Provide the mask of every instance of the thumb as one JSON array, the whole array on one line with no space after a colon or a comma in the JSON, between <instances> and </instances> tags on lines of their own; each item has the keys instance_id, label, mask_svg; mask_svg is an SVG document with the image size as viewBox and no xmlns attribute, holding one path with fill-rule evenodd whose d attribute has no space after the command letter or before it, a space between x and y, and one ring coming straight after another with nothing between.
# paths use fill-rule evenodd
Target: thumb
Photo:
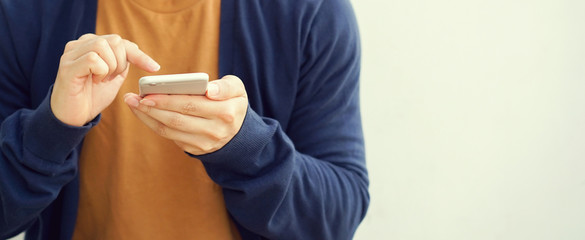
<instances>
[{"instance_id":1,"label":"thumb","mask_svg":"<svg viewBox=\"0 0 585 240\"><path fill-rule=\"evenodd\" d=\"M237 77L232 75L228 75L219 80L211 81L208 85L207 94L206 94L209 99L221 101L221 100L225 100L237 97L246 96L246 91L243 82Z\"/></svg>"}]
</instances>

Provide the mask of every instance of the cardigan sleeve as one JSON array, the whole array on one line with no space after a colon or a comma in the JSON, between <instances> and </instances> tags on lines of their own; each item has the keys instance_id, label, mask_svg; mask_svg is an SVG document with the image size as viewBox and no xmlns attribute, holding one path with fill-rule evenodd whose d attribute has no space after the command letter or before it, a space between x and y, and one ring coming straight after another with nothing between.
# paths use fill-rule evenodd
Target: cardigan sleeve
<instances>
[{"instance_id":1,"label":"cardigan sleeve","mask_svg":"<svg viewBox=\"0 0 585 240\"><path fill-rule=\"evenodd\" d=\"M31 47L35 45L35 37L30 36L27 31L35 32L35 29L19 26L33 18L11 9L16 2L2 1L0 7L0 191L0 239L4 239L22 232L38 219L41 212L55 200L62 187L73 179L76 173L78 149L83 137L91 127L97 123L98 117L84 127L74 127L63 124L53 115L50 106L50 94L46 95L43 101L36 107L31 102L30 85L35 83L30 80L31 65L27 64L35 60L31 50L36 48L16 49L16 42L20 46L25 45L23 41L29 41ZM54 79L40 79L38 80L54 82ZM22 19L13 18L19 14ZM25 24L29 26L34 24Z\"/></svg>"},{"instance_id":2,"label":"cardigan sleeve","mask_svg":"<svg viewBox=\"0 0 585 240\"><path fill-rule=\"evenodd\" d=\"M324 0L314 16L303 51L305 56L300 70L299 88L288 126L284 130L278 121L259 115L250 107L239 133L223 148L213 153L196 157L203 162L210 177L223 187L227 209L244 232L250 231L252 235L241 234L246 238L253 236L272 239L351 239L358 225L363 218L369 205L368 178L365 162L365 152L359 104L360 47L358 30L352 8L348 1Z\"/></svg>"}]
</instances>

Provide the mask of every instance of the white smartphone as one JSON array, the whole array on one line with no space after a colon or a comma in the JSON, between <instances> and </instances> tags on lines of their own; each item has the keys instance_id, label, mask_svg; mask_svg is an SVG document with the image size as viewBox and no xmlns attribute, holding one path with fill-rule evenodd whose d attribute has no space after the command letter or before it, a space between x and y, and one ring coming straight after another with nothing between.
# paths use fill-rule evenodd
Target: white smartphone
<instances>
[{"instance_id":1,"label":"white smartphone","mask_svg":"<svg viewBox=\"0 0 585 240\"><path fill-rule=\"evenodd\" d=\"M139 88L140 96L143 97L150 94L175 94L198 95L205 95L209 78L208 74L204 73L186 73L184 74L178 74L160 75L146 76L139 79Z\"/></svg>"}]
</instances>

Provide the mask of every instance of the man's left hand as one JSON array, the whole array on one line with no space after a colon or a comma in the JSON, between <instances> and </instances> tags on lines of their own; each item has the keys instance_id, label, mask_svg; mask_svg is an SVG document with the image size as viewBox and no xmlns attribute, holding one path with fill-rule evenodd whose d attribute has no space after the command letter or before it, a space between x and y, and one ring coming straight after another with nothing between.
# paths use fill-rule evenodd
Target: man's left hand
<instances>
[{"instance_id":1,"label":"man's left hand","mask_svg":"<svg viewBox=\"0 0 585 240\"><path fill-rule=\"evenodd\" d=\"M165 95L161 94L151 95L142 98L133 93L129 93L124 96L124 100L136 116L159 135L173 141L183 150L194 155L201 155L217 151L227 144L239 131L243 123L248 107L248 101L246 91L242 82L238 77L229 75L209 83L207 92L205 96L184 95Z\"/></svg>"}]
</instances>

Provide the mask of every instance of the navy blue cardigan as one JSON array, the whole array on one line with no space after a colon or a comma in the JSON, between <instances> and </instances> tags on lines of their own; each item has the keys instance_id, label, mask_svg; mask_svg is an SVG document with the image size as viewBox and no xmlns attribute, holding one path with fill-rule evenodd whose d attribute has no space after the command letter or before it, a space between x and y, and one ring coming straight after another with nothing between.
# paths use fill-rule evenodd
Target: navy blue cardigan
<instances>
[{"instance_id":1,"label":"navy blue cardigan","mask_svg":"<svg viewBox=\"0 0 585 240\"><path fill-rule=\"evenodd\" d=\"M364 216L369 202L368 181L359 107L359 79L360 57L359 34L349 0L222 0L221 11L219 68L220 76L230 74L239 76L244 82L249 98L250 107L241 130L230 143L216 152L197 157L202 161L210 177L223 188L226 205L244 239L350 239ZM85 126L77 128L62 124L52 114L50 107L50 90L56 76L60 57L66 42L95 30L97 0L0 0L0 238L9 237L26 230L28 239L70 239L74 229L79 191L77 164L83 138L89 129L99 122L99 117Z\"/></svg>"}]
</instances>

